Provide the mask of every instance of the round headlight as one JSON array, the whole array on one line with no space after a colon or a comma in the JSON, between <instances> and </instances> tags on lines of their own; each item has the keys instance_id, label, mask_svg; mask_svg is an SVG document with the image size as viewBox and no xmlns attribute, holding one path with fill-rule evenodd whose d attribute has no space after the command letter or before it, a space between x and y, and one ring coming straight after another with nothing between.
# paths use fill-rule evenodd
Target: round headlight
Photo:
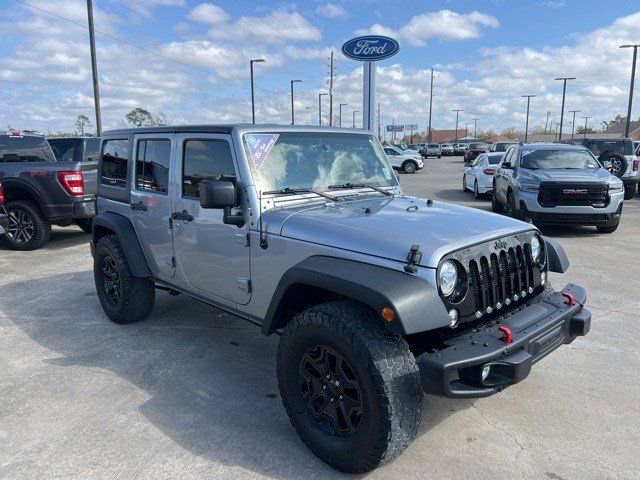
<instances>
[{"instance_id":1,"label":"round headlight","mask_svg":"<svg viewBox=\"0 0 640 480\"><path fill-rule=\"evenodd\" d=\"M458 278L458 274L457 269L455 265L452 261L446 261L441 267L439 273L439 286L441 291L443 295L448 297L453 293L457 284Z\"/></svg>"},{"instance_id":2,"label":"round headlight","mask_svg":"<svg viewBox=\"0 0 640 480\"><path fill-rule=\"evenodd\" d=\"M541 251L541 244L539 238L536 236L534 236L531 241L531 251L532 259L535 263L539 260Z\"/></svg>"}]
</instances>

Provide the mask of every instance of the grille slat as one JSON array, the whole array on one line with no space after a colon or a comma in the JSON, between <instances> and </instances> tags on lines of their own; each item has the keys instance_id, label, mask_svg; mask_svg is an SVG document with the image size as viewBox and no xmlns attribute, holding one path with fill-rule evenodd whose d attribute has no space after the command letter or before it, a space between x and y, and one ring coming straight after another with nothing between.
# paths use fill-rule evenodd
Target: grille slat
<instances>
[{"instance_id":1,"label":"grille slat","mask_svg":"<svg viewBox=\"0 0 640 480\"><path fill-rule=\"evenodd\" d=\"M568 206L585 206L604 207L608 202L608 186L603 183L569 182L541 182L538 197L538 203L543 207Z\"/></svg>"}]
</instances>

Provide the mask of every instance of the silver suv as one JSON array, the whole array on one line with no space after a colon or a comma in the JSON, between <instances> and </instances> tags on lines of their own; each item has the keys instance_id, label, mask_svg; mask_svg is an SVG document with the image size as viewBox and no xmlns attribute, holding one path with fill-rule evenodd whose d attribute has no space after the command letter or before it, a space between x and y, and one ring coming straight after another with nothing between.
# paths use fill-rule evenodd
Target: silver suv
<instances>
[{"instance_id":1,"label":"silver suv","mask_svg":"<svg viewBox=\"0 0 640 480\"><path fill-rule=\"evenodd\" d=\"M314 453L330 465L345 472L363 473L387 462L403 451L416 435L423 411L423 393L461 398L489 396L524 379L538 360L589 331L591 314L585 309L585 289L571 284L556 293L548 286L548 271L563 272L569 264L559 243L545 238L529 224L503 216L404 194L377 138L366 131L331 128L225 125L160 127L105 132L102 139L98 212L93 224L92 250L97 294L107 316L117 324L138 321L152 313L156 289L185 294L257 324L264 335L280 334L276 369L283 404L298 434Z\"/></svg>"},{"instance_id":2,"label":"silver suv","mask_svg":"<svg viewBox=\"0 0 640 480\"><path fill-rule=\"evenodd\" d=\"M491 208L495 212L505 212L510 216L520 219L531 219L535 224L594 225L603 233L612 233L619 226L625 192L623 182L604 168L594 156L584 147L571 144L550 144L526 144L512 146L507 150L494 176L494 194Z\"/></svg>"}]
</instances>

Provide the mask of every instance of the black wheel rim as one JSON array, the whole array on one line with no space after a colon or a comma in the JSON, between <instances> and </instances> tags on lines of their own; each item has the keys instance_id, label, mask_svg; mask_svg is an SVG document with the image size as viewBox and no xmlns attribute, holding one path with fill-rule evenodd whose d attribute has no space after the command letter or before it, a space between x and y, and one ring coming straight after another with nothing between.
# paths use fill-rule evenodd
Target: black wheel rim
<instances>
[{"instance_id":1,"label":"black wheel rim","mask_svg":"<svg viewBox=\"0 0 640 480\"><path fill-rule=\"evenodd\" d=\"M20 210L11 210L8 212L9 220L9 224L6 232L6 236L15 243L20 244L27 244L33 237L35 229L33 219L27 212Z\"/></svg>"},{"instance_id":2,"label":"black wheel rim","mask_svg":"<svg viewBox=\"0 0 640 480\"><path fill-rule=\"evenodd\" d=\"M320 428L328 434L339 437L346 437L354 435L361 423L363 411L361 388L354 370L344 358L331 348L324 346L316 346L309 349L302 357L299 372L299 382L302 395L308 410Z\"/></svg>"},{"instance_id":3,"label":"black wheel rim","mask_svg":"<svg viewBox=\"0 0 640 480\"><path fill-rule=\"evenodd\" d=\"M102 265L103 285L103 290L105 298L113 305L117 305L120 301L122 294L122 290L120 278L114 258L111 255L104 257Z\"/></svg>"}]
</instances>

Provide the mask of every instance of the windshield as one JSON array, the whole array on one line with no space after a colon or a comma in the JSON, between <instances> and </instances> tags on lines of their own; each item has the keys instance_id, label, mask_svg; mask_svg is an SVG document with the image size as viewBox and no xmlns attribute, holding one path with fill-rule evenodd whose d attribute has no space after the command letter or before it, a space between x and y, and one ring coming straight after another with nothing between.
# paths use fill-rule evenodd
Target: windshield
<instances>
[{"instance_id":1,"label":"windshield","mask_svg":"<svg viewBox=\"0 0 640 480\"><path fill-rule=\"evenodd\" d=\"M501 154L499 155L491 154L493 155L488 155L489 164L499 164L502 159L505 156Z\"/></svg>"},{"instance_id":2,"label":"windshield","mask_svg":"<svg viewBox=\"0 0 640 480\"><path fill-rule=\"evenodd\" d=\"M543 149L539 150L523 150L520 166L527 169L537 170L540 169L594 169L599 168L599 164L587 151L581 150L562 150Z\"/></svg>"},{"instance_id":3,"label":"windshield","mask_svg":"<svg viewBox=\"0 0 640 480\"><path fill-rule=\"evenodd\" d=\"M485 144L479 143L471 143L469 147L471 149L483 149L485 148Z\"/></svg>"},{"instance_id":4,"label":"windshield","mask_svg":"<svg viewBox=\"0 0 640 480\"><path fill-rule=\"evenodd\" d=\"M396 186L397 182L378 142L373 136L356 134L289 132L285 133L250 133L244 135L245 152L252 163L255 179L263 191L272 190L310 188L324 190L330 186L349 183L356 184L368 184L376 186Z\"/></svg>"}]
</instances>

